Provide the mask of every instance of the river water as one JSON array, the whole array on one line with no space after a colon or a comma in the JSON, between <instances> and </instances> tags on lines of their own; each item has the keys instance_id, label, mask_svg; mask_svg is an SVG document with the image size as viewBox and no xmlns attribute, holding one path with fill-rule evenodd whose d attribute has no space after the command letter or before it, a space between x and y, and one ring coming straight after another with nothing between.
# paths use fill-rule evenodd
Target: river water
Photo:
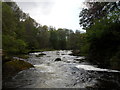
<instances>
[{"instance_id":1,"label":"river water","mask_svg":"<svg viewBox=\"0 0 120 90\"><path fill-rule=\"evenodd\" d=\"M31 68L20 72L10 80L5 83L4 86L8 88L107 88L107 87L115 90L119 90L120 86L120 71L114 70L105 69L97 68L97 65L93 65L83 60L86 57L82 56L73 56L69 55L71 52L72 51L62 50L58 51L48 51L42 52L30 53L30 57L25 61L32 63L33 64L35 68ZM42 53L47 54L39 57L37 55L41 54ZM61 58L61 61L55 61L56 58Z\"/></svg>"}]
</instances>

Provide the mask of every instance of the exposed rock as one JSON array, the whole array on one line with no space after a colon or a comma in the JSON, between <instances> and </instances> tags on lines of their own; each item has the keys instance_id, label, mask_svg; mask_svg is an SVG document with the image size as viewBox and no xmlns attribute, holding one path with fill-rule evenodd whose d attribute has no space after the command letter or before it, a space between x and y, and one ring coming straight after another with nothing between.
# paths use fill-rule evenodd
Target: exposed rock
<instances>
[{"instance_id":1,"label":"exposed rock","mask_svg":"<svg viewBox=\"0 0 120 90\"><path fill-rule=\"evenodd\" d=\"M36 57L40 57L47 54L41 53L39 53L41 54L36 55Z\"/></svg>"},{"instance_id":2,"label":"exposed rock","mask_svg":"<svg viewBox=\"0 0 120 90\"><path fill-rule=\"evenodd\" d=\"M61 59L60 58L56 58L55 61L61 61Z\"/></svg>"},{"instance_id":3,"label":"exposed rock","mask_svg":"<svg viewBox=\"0 0 120 90\"><path fill-rule=\"evenodd\" d=\"M13 76L19 72L23 70L28 69L34 67L33 65L29 63L22 60L12 60L7 62L6 62L2 65L3 75L3 79L6 78L12 77Z\"/></svg>"},{"instance_id":4,"label":"exposed rock","mask_svg":"<svg viewBox=\"0 0 120 90\"><path fill-rule=\"evenodd\" d=\"M80 50L73 50L71 54L68 55L79 56L80 56Z\"/></svg>"}]
</instances>

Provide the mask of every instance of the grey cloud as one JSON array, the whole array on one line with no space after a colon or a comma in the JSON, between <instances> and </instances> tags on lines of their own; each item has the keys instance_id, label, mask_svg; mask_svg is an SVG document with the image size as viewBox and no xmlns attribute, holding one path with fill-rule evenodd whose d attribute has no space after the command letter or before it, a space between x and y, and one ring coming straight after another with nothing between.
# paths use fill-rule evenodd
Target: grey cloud
<instances>
[{"instance_id":1,"label":"grey cloud","mask_svg":"<svg viewBox=\"0 0 120 90\"><path fill-rule=\"evenodd\" d=\"M39 8L41 12L41 13L45 14L49 14L54 4L55 3L50 0L48 0L50 1L46 0L42 2L17 2L17 3L21 8L22 9L26 10L24 11L29 11L33 9L35 10L37 8ZM38 12L39 12L40 11L38 11ZM37 11L36 11L36 12L37 12Z\"/></svg>"},{"instance_id":2,"label":"grey cloud","mask_svg":"<svg viewBox=\"0 0 120 90\"><path fill-rule=\"evenodd\" d=\"M24 8L24 10L32 8L35 8L37 4L35 3L37 2L17 2L18 5L22 8Z\"/></svg>"}]
</instances>

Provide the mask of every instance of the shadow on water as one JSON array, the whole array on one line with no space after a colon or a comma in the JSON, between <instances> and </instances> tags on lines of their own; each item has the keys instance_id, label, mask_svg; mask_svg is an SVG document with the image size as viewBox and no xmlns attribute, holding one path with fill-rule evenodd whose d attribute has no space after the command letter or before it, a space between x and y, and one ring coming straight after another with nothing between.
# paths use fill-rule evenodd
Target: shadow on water
<instances>
[{"instance_id":1,"label":"shadow on water","mask_svg":"<svg viewBox=\"0 0 120 90\"><path fill-rule=\"evenodd\" d=\"M109 88L111 90L119 90L120 88L120 73L116 72L98 72L100 76L100 78L96 80L98 80L98 83L94 86L97 88Z\"/></svg>"}]
</instances>

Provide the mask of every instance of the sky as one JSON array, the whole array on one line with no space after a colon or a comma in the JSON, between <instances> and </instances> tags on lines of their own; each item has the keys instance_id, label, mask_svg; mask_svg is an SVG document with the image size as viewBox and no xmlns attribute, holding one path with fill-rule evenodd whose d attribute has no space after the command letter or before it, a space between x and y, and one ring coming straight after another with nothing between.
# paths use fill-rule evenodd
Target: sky
<instances>
[{"instance_id":1,"label":"sky","mask_svg":"<svg viewBox=\"0 0 120 90\"><path fill-rule=\"evenodd\" d=\"M56 28L56 29L60 28L64 28L71 29L74 31L76 30L80 30L83 31L82 27L80 27L79 22L79 14L83 7L84 9L85 5L83 3L84 0L12 0L16 2L17 2L18 6L26 13L30 13L28 14L39 23L42 25L52 26Z\"/></svg>"}]
</instances>

